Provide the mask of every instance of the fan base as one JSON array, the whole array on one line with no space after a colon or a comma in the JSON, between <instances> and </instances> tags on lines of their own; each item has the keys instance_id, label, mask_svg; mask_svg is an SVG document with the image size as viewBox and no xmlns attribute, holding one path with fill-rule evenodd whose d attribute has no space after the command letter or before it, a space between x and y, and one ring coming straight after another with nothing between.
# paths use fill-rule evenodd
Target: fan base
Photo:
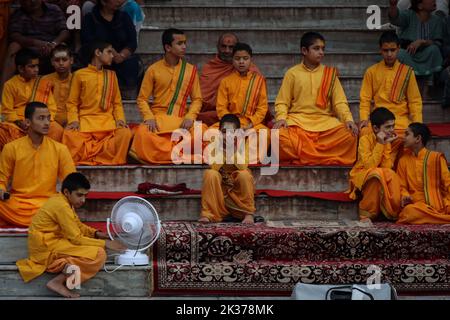
<instances>
[{"instance_id":1,"label":"fan base","mask_svg":"<svg viewBox=\"0 0 450 320\"><path fill-rule=\"evenodd\" d=\"M133 250L126 250L126 252L120 255L115 258L115 263L119 265L135 266L148 265L149 265L149 258L147 255L140 252L139 251L137 252Z\"/></svg>"}]
</instances>

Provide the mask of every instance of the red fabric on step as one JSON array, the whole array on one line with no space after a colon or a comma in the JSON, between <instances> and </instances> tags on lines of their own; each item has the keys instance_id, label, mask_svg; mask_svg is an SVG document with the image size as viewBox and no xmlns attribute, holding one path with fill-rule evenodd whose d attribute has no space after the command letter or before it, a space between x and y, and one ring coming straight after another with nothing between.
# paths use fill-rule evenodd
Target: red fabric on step
<instances>
[{"instance_id":1,"label":"red fabric on step","mask_svg":"<svg viewBox=\"0 0 450 320\"><path fill-rule=\"evenodd\" d=\"M427 124L433 136L442 137L450 137L450 123L434 123L430 124Z\"/></svg>"}]
</instances>

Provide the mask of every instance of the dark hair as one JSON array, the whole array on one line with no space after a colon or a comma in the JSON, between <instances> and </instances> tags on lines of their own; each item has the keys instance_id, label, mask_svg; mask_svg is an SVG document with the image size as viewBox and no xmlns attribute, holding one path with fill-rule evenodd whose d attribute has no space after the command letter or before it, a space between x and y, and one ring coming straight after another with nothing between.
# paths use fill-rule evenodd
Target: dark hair
<instances>
[{"instance_id":1,"label":"dark hair","mask_svg":"<svg viewBox=\"0 0 450 320\"><path fill-rule=\"evenodd\" d=\"M90 184L88 180L82 173L78 172L74 172L67 175L62 184L61 189L62 192L67 189L70 192L72 192L79 189L84 189L89 190L90 188Z\"/></svg>"},{"instance_id":2,"label":"dark hair","mask_svg":"<svg viewBox=\"0 0 450 320\"><path fill-rule=\"evenodd\" d=\"M240 121L238 117L234 114L225 114L220 120L220 128L223 128L224 124L227 123L232 123L235 125L236 129L239 129L240 127Z\"/></svg>"},{"instance_id":3,"label":"dark hair","mask_svg":"<svg viewBox=\"0 0 450 320\"><path fill-rule=\"evenodd\" d=\"M16 53L15 59L15 63L16 67L21 66L25 66L30 63L30 61L35 59L39 59L39 55L33 51L29 49L25 48L21 49Z\"/></svg>"},{"instance_id":4,"label":"dark hair","mask_svg":"<svg viewBox=\"0 0 450 320\"><path fill-rule=\"evenodd\" d=\"M172 37L176 34L182 35L185 33L181 30L173 28L169 28L164 31L162 35L162 44L165 51L165 45L167 45L171 46L172 42L174 41L174 37Z\"/></svg>"},{"instance_id":5,"label":"dark hair","mask_svg":"<svg viewBox=\"0 0 450 320\"><path fill-rule=\"evenodd\" d=\"M53 58L54 54L57 52L63 52L63 51L67 52L67 53L69 57L73 57L73 54L71 50L66 44L62 43L60 44L59 44L53 48L51 52L50 57Z\"/></svg>"},{"instance_id":6,"label":"dark hair","mask_svg":"<svg viewBox=\"0 0 450 320\"><path fill-rule=\"evenodd\" d=\"M379 44L380 48L384 43L395 43L398 45L400 45L400 41L395 31L389 30L383 32L379 39Z\"/></svg>"},{"instance_id":7,"label":"dark hair","mask_svg":"<svg viewBox=\"0 0 450 320\"><path fill-rule=\"evenodd\" d=\"M391 120L395 120L395 116L391 111L384 107L378 107L373 110L370 115L370 121L372 125L372 126L376 126L379 128L386 122Z\"/></svg>"},{"instance_id":8,"label":"dark hair","mask_svg":"<svg viewBox=\"0 0 450 320\"><path fill-rule=\"evenodd\" d=\"M252 50L250 46L251 45L245 44L247 43L242 43L238 42L233 49L233 55L238 51L246 51L251 57L252 55Z\"/></svg>"},{"instance_id":9,"label":"dark hair","mask_svg":"<svg viewBox=\"0 0 450 320\"><path fill-rule=\"evenodd\" d=\"M99 40L95 40L90 43L88 52L89 62L94 58L95 54L95 52L97 49L102 52L102 51L108 47L112 46L111 44L105 41Z\"/></svg>"},{"instance_id":10,"label":"dark hair","mask_svg":"<svg viewBox=\"0 0 450 320\"><path fill-rule=\"evenodd\" d=\"M48 109L48 107L45 103L35 101L27 103L25 108L24 115L25 119L32 120L32 118L37 108L43 108Z\"/></svg>"},{"instance_id":11,"label":"dark hair","mask_svg":"<svg viewBox=\"0 0 450 320\"><path fill-rule=\"evenodd\" d=\"M321 40L325 42L325 38L319 33L315 32L307 32L302 36L300 44L300 48L301 50L304 46L307 50L311 45L313 45L316 40Z\"/></svg>"},{"instance_id":12,"label":"dark hair","mask_svg":"<svg viewBox=\"0 0 450 320\"><path fill-rule=\"evenodd\" d=\"M416 122L412 123L408 126L412 132L414 136L414 137L421 136L423 145L426 146L431 137L431 132L429 128L424 124L422 123L421 123Z\"/></svg>"}]
</instances>

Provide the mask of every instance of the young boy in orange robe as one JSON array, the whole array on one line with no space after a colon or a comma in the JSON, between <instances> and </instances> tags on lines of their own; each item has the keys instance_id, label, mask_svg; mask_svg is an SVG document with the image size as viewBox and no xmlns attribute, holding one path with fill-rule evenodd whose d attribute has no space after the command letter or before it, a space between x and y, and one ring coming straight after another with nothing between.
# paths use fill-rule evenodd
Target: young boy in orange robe
<instances>
[{"instance_id":1,"label":"young boy in orange robe","mask_svg":"<svg viewBox=\"0 0 450 320\"><path fill-rule=\"evenodd\" d=\"M50 196L56 193L57 180L61 181L70 173L75 171L75 165L66 146L47 137L51 121L51 115L46 105L40 102L30 102L25 108L25 124L28 129L27 135L6 144L0 156L0 225L14 225L20 227L28 227L34 215ZM9 200L5 197L5 193L8 189L10 194Z\"/></svg>"},{"instance_id":2,"label":"young boy in orange robe","mask_svg":"<svg viewBox=\"0 0 450 320\"><path fill-rule=\"evenodd\" d=\"M55 72L43 77L46 79L52 84L52 91L57 107L55 118L55 121L64 127L67 123L67 111L66 104L69 97L71 84L73 75L71 69L74 62L72 53L69 47L63 44L59 44L51 51L51 62Z\"/></svg>"},{"instance_id":3,"label":"young boy in orange robe","mask_svg":"<svg viewBox=\"0 0 450 320\"><path fill-rule=\"evenodd\" d=\"M314 32L307 32L302 36L301 43L302 62L288 70L285 75L275 103L276 121L273 128L280 129L279 138L280 162L286 162L299 165L352 165L356 159L356 153L358 129L353 120L345 94L337 75L337 70L332 67L324 66L321 62L324 56L325 46L325 40L322 35Z\"/></svg>"},{"instance_id":4,"label":"young boy in orange robe","mask_svg":"<svg viewBox=\"0 0 450 320\"><path fill-rule=\"evenodd\" d=\"M397 172L401 182L401 202L402 210L399 215L397 223L406 224L450 224L450 175L447 162L444 155L439 152L429 150L425 147L431 136L430 130L425 124L419 123L411 123L405 132L404 145L407 151L400 159L397 168Z\"/></svg>"},{"instance_id":5,"label":"young boy in orange robe","mask_svg":"<svg viewBox=\"0 0 450 320\"><path fill-rule=\"evenodd\" d=\"M0 152L5 144L26 135L27 128L25 124L24 112L27 103L36 101L46 104L51 115L51 119L48 136L56 141L61 142L63 131L63 127L55 121L57 107L51 89L51 83L44 77L39 76L39 58L37 54L28 49L22 49L16 54L15 61L17 68L18 74L13 77L5 83L2 94L1 110L4 122L0 123Z\"/></svg>"},{"instance_id":6,"label":"young boy in orange robe","mask_svg":"<svg viewBox=\"0 0 450 320\"><path fill-rule=\"evenodd\" d=\"M396 220L400 209L400 182L398 176L393 170L394 159L392 152L392 143L398 139L394 129L395 127L395 117L393 113L384 107L378 107L370 114L371 128L372 132L361 137L359 141L358 154L358 160L350 173L350 198L356 199L359 192L363 195L359 205L359 213L360 219L367 219L375 220L382 213L388 220Z\"/></svg>"},{"instance_id":7,"label":"young boy in orange robe","mask_svg":"<svg viewBox=\"0 0 450 320\"><path fill-rule=\"evenodd\" d=\"M75 172L68 175L62 182L61 193L56 194L48 200L36 214L28 231L28 250L29 258L20 260L16 263L24 281L28 282L46 272L59 274L47 283L47 288L67 298L76 298L80 295L70 291L66 284L67 278L74 277L74 283L79 279L79 284L83 283L96 275L104 265L107 257L105 249L123 251L127 248L120 242L116 240L110 240L107 234L88 226L80 221L75 211L85 203L86 197L90 188L90 183L82 173ZM79 274L72 273L79 272Z\"/></svg>"},{"instance_id":8,"label":"young boy in orange robe","mask_svg":"<svg viewBox=\"0 0 450 320\"><path fill-rule=\"evenodd\" d=\"M113 49L110 44L99 41L92 44L90 49L91 63L88 67L78 70L73 76L70 93L67 103L67 126L63 136L63 143L67 145L76 164L81 165L121 165L126 163L129 146L132 138L132 134L126 123L117 77L114 71L105 69L104 66L111 65L113 58Z\"/></svg>"},{"instance_id":9,"label":"young boy in orange robe","mask_svg":"<svg viewBox=\"0 0 450 320\"><path fill-rule=\"evenodd\" d=\"M248 168L246 157L234 148L235 154L231 155L226 155L227 148L224 146L223 158L216 162L212 161L211 168L205 171L203 180L202 193L202 208L200 222L220 222L226 217L230 215L241 220L244 223L254 223L255 202L254 201L255 183L251 172ZM235 114L227 114L222 117L220 123L220 130L225 144L231 141L227 136L232 137L240 127L240 120ZM234 147L235 142L234 137L232 142Z\"/></svg>"},{"instance_id":10,"label":"young boy in orange robe","mask_svg":"<svg viewBox=\"0 0 450 320\"><path fill-rule=\"evenodd\" d=\"M178 129L184 129L190 133L192 147L195 140L202 141L203 131L207 129L206 125L200 126L199 130L194 130L194 123L201 108L202 100L197 71L196 67L186 62L185 58L187 38L183 31L176 29L168 29L163 32L162 41L165 52L164 58L153 64L148 68L145 74L137 101L144 122L137 128L130 152L130 156L142 163L161 164L171 164L175 162L172 153L173 149L180 141L172 141L172 133ZM195 154L195 148L191 148L194 152L185 152L181 155L177 154L184 161L204 162L200 150ZM154 98L152 102L148 102L150 98ZM188 106L188 96L191 101Z\"/></svg>"}]
</instances>

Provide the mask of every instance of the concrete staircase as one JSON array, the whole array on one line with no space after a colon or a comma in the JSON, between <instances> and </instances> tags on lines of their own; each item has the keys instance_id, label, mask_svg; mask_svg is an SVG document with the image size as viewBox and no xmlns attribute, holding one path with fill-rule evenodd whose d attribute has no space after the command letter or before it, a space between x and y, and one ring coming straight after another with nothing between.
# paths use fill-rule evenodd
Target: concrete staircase
<instances>
[{"instance_id":1,"label":"concrete staircase","mask_svg":"<svg viewBox=\"0 0 450 320\"><path fill-rule=\"evenodd\" d=\"M325 63L339 67L342 82L356 120L358 120L358 107L359 91L363 74L366 68L380 59L378 52L378 39L380 31L366 30L366 8L370 5L379 5L382 10L382 24L386 22L386 1L376 0L278 0L218 0L213 2L205 0L181 0L163 1L148 1L144 7L146 22L140 36L139 53L147 65L161 58L161 32L168 27L176 27L185 31L188 38L188 60L200 67L214 55L217 39L222 32L232 31L237 33L241 41L249 43L255 52L254 60L267 79L270 103L273 104L284 74L287 69L300 61L299 48L300 37L305 31L315 30L321 32L327 40L327 54ZM139 183L146 181L168 184L185 182L189 188L200 189L203 166L124 166L120 167L79 167L92 181L92 192L135 192ZM356 203L337 202L308 198L273 198L261 195L256 198L258 214L270 220L310 219L317 220L357 220ZM260 176L258 167L253 169L258 189L272 189L296 191L341 192L347 188L349 168L327 167L314 167L294 168L281 168L277 176ZM27 257L26 237L22 235L0 235L0 297L50 296L44 285L50 276L46 275L28 284L22 282L14 264L17 259ZM111 275L104 271L83 286L81 295L94 297L144 297L152 294L151 267L141 268L122 268ZM199 216L200 200L198 195L150 199L164 220L194 220ZM86 207L80 211L81 219L88 221L104 221L109 215L115 200L107 199L88 200ZM442 110L436 98L429 96L424 102L424 122L442 123L450 121L450 110ZM127 100L124 104L128 122L137 123L141 120L134 100ZM443 151L450 160L450 139L433 139L431 147Z\"/></svg>"},{"instance_id":2,"label":"concrete staircase","mask_svg":"<svg viewBox=\"0 0 450 320\"><path fill-rule=\"evenodd\" d=\"M200 190L202 181L203 171L208 166L196 166L138 166L116 167L80 167L81 171L93 181L92 190L103 192L136 192L138 183L148 181L160 184L171 184L186 183L188 188ZM262 195L257 195L256 200L257 214L262 216L267 220L318 219L348 219L352 220L357 218L356 204L352 202L337 202L305 197L287 197L275 198ZM290 167L281 168L276 176L262 176L259 167L252 168L255 179L257 189L264 189L294 191L325 192L342 192L348 187L347 175L349 168L327 167L294 168ZM186 195L183 196L159 197L150 199L158 211L162 220L198 220L200 209L200 195ZM93 221L108 217L116 200L106 199L88 200L86 207L79 212L82 218ZM329 181L335 181L331 185ZM111 181L118 181L112 184Z\"/></svg>"}]
</instances>

